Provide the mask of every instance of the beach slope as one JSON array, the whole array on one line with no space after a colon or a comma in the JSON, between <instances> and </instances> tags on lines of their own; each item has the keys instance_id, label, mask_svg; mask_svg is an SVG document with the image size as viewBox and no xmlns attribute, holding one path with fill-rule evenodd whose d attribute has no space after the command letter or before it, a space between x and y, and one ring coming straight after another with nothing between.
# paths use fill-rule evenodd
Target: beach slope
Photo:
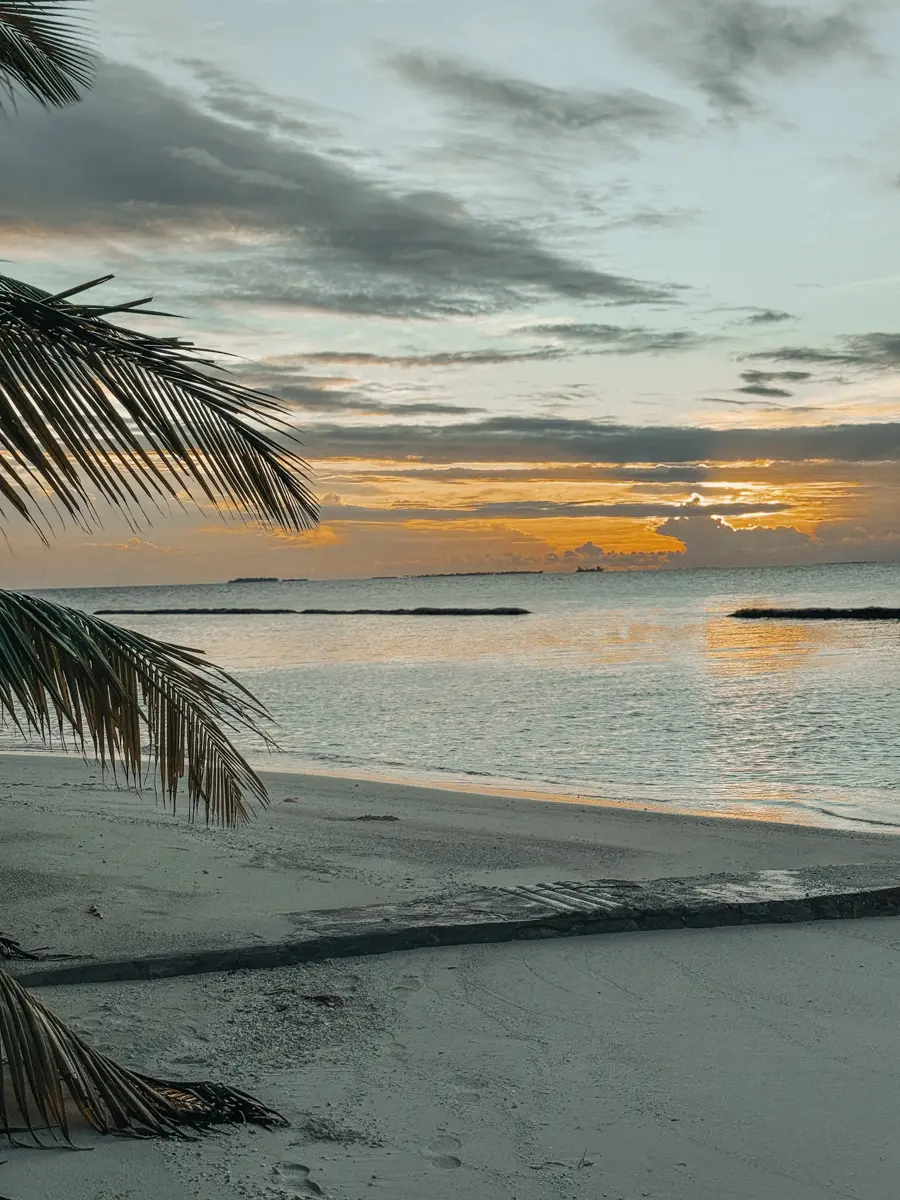
<instances>
[{"instance_id":1,"label":"beach slope","mask_svg":"<svg viewBox=\"0 0 900 1200\"><path fill-rule=\"evenodd\" d=\"M727 819L689 817L615 807L515 799L344 778L269 773L272 805L243 830L226 831L167 814L152 801L104 785L98 769L70 757L8 755L0 757L0 805L4 834L0 842L0 876L4 881L1 928L24 944L101 957L165 953L289 938L304 915L317 910L391 904L480 885L514 886L563 880L643 879L822 865L900 862L900 842L896 836Z\"/></svg>"}]
</instances>

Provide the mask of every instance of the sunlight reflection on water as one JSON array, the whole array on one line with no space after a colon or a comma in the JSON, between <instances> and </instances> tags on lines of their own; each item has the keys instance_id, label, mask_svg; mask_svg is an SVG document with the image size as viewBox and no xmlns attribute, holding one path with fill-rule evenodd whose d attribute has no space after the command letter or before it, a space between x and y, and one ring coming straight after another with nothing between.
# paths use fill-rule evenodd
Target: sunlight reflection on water
<instances>
[{"instance_id":1,"label":"sunlight reflection on water","mask_svg":"<svg viewBox=\"0 0 900 1200\"><path fill-rule=\"evenodd\" d=\"M556 795L781 820L900 823L900 625L732 621L726 613L749 604L898 604L900 566L854 565L828 568L290 584L87 590L52 595L83 608L232 605L318 607L517 604L533 611L522 618L430 618L361 616L119 617L120 622L168 640L201 648L257 692L276 717L282 754L259 764L278 769L305 768L368 772L415 781L503 781Z\"/></svg>"}]
</instances>

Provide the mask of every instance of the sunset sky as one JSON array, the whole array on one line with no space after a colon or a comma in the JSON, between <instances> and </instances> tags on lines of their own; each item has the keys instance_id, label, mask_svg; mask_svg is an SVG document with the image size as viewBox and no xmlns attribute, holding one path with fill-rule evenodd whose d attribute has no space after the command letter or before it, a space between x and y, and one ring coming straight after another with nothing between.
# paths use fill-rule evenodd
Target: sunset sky
<instances>
[{"instance_id":1,"label":"sunset sky","mask_svg":"<svg viewBox=\"0 0 900 1200\"><path fill-rule=\"evenodd\" d=\"M745 565L900 559L900 5L880 2L717 0L210 0L97 0L93 7L102 57L96 87L80 105L49 114L26 102L1 128L0 242L5 272L53 290L111 271L110 301L147 295L188 319L139 325L233 353L240 378L282 396L296 416L324 508L321 527L306 535L261 532L196 509L168 514L136 533L111 514L102 534L66 533L48 551L26 537L2 551L5 584L26 586L207 581L243 574L326 577L464 570Z\"/></svg>"}]
</instances>

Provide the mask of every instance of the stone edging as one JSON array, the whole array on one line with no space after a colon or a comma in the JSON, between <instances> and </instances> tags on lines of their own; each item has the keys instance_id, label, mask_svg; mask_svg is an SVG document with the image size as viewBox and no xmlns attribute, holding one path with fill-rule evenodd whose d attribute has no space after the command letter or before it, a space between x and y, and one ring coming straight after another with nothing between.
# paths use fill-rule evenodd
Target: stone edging
<instances>
[{"instance_id":1,"label":"stone edging","mask_svg":"<svg viewBox=\"0 0 900 1200\"><path fill-rule=\"evenodd\" d=\"M154 979L222 971L272 968L330 959L373 955L423 948L655 930L780 923L900 915L900 863L759 872L743 876L722 875L640 882L607 880L500 888L480 888L455 896L426 898L404 904L297 914L298 935L287 941L126 958L58 963L48 962L11 965L17 980L29 987Z\"/></svg>"}]
</instances>

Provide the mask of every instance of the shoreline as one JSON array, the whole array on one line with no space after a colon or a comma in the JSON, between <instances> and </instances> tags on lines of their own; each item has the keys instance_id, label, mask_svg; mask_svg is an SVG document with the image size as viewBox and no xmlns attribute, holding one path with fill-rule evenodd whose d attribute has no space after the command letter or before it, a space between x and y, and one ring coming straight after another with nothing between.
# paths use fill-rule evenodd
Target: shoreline
<instances>
[{"instance_id":1,"label":"shoreline","mask_svg":"<svg viewBox=\"0 0 900 1200\"><path fill-rule=\"evenodd\" d=\"M812 867L900 863L900 846L892 833L713 817L425 787L338 776L266 772L272 803L243 829L225 830L188 820L184 806L173 818L147 794L142 798L103 782L98 766L60 755L0 755L0 810L4 824L0 866L6 885L1 928L24 945L101 958L175 953L290 940L316 911L396 904L484 887L516 887L599 880L646 880Z\"/></svg>"},{"instance_id":2,"label":"shoreline","mask_svg":"<svg viewBox=\"0 0 900 1200\"><path fill-rule=\"evenodd\" d=\"M99 1049L134 1069L168 1079L225 1079L279 1108L293 1124L285 1131L230 1130L197 1143L134 1142L76 1134L94 1153L75 1157L8 1150L2 1190L27 1200L56 1194L89 1200L106 1191L135 1199L230 1200L288 1195L382 1196L387 1200L451 1200L470 1193L506 1200L632 1195L636 1180L651 1194L694 1200L701 1196L776 1194L794 1200L834 1190L888 1200L897 1171L883 1157L898 1096L894 1076L883 1067L896 1047L897 918L677 930L429 949L252 971L237 970L167 979L41 987L40 998ZM2 929L26 944L97 960L295 938L323 909L405 903L474 886L515 887L565 880L639 880L829 866L836 878L900 873L900 848L894 835L510 797L322 775L265 772L273 803L246 828L228 832L163 812L153 801L103 785L98 767L61 754L0 754Z\"/></svg>"},{"instance_id":3,"label":"shoreline","mask_svg":"<svg viewBox=\"0 0 900 1200\"><path fill-rule=\"evenodd\" d=\"M787 798L729 801L690 806L676 799L658 799L634 796L626 798L573 791L569 786L499 776L468 773L454 774L438 770L369 767L346 764L334 766L285 753L283 763L279 764L279 755L247 753L247 761L261 777L333 780L480 798L486 802L508 800L661 815L665 817L721 821L734 821L851 833L871 833L891 837L900 835L900 812L896 822L863 816L853 816ZM81 763L86 770L97 768L93 759L82 760L78 753L28 747L20 749L0 746L0 763L6 757ZM629 790L637 790L640 785L632 785Z\"/></svg>"},{"instance_id":4,"label":"shoreline","mask_svg":"<svg viewBox=\"0 0 900 1200\"><path fill-rule=\"evenodd\" d=\"M296 758L283 766L274 765L274 758L263 759L250 756L251 765L262 775L294 775L341 779L480 796L486 799L510 799L648 813L681 817L729 821L733 820L850 832L869 831L890 836L900 835L900 813L896 822L836 813L793 800L722 801L719 806L689 807L676 800L656 800L648 798L624 798L577 792L564 786L497 776L466 774L456 775L438 771L367 768L348 764L333 768L315 761Z\"/></svg>"}]
</instances>

